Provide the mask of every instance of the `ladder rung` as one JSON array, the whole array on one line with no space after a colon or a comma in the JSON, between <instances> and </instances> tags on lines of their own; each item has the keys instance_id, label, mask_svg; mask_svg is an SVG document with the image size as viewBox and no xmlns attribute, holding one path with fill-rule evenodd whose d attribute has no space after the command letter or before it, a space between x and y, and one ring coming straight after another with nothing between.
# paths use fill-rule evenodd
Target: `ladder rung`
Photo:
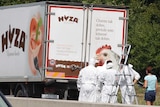
<instances>
[{"instance_id":1,"label":"ladder rung","mask_svg":"<svg viewBox=\"0 0 160 107\"><path fill-rule=\"evenodd\" d=\"M131 76L131 74L117 74L114 76Z\"/></svg>"}]
</instances>

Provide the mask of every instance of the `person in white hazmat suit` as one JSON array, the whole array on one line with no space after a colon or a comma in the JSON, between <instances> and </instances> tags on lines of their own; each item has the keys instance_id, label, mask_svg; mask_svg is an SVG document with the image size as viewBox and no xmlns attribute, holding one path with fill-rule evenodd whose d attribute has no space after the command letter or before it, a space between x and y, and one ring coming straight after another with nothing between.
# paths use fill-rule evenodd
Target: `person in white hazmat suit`
<instances>
[{"instance_id":1,"label":"person in white hazmat suit","mask_svg":"<svg viewBox=\"0 0 160 107\"><path fill-rule=\"evenodd\" d=\"M78 76L77 83L77 87L79 91L79 96L78 101L92 102L96 102L96 96L97 98L96 89L97 77L97 73L95 65L96 62L94 58L92 58L91 60L90 58L89 65L80 70L80 72Z\"/></svg>"},{"instance_id":2,"label":"person in white hazmat suit","mask_svg":"<svg viewBox=\"0 0 160 107\"><path fill-rule=\"evenodd\" d=\"M116 86L114 82L115 82L116 78L117 70L113 69L113 65L112 61L108 60L110 61L105 61L104 65L101 67L97 67L98 72L100 73L98 77L99 85L101 89L100 100L100 102L105 103L116 103L117 101L117 96L115 94L116 90Z\"/></svg>"},{"instance_id":3,"label":"person in white hazmat suit","mask_svg":"<svg viewBox=\"0 0 160 107\"><path fill-rule=\"evenodd\" d=\"M133 69L133 65L129 64L127 65L123 65L121 70L120 71L121 75L120 88L122 100L123 105L124 104L133 104L134 102L135 96L133 95L135 95L134 91L135 93L134 88L134 83L135 85L140 78L140 74Z\"/></svg>"},{"instance_id":4,"label":"person in white hazmat suit","mask_svg":"<svg viewBox=\"0 0 160 107\"><path fill-rule=\"evenodd\" d=\"M107 67L106 69L106 60L102 66L97 66L97 76L98 80L96 86L97 91L96 89L97 99L96 97L97 101L95 102L101 102L101 93L102 87L103 85L101 81L100 83L101 79L102 74L103 76L103 71L106 71Z\"/></svg>"}]
</instances>

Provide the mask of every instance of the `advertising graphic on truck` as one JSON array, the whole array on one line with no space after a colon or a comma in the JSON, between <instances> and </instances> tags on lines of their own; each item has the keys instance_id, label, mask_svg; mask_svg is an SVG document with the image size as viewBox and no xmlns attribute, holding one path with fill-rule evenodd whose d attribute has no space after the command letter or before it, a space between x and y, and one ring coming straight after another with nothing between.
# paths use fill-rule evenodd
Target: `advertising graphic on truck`
<instances>
[{"instance_id":1,"label":"advertising graphic on truck","mask_svg":"<svg viewBox=\"0 0 160 107\"><path fill-rule=\"evenodd\" d=\"M0 82L7 81L15 81L20 80L25 81L24 78L25 77L31 78L39 80L40 76L35 69L34 63L35 63L37 58L42 58L40 54L42 54L41 50L43 43L42 39L44 35L43 24L44 26L44 5L42 8L39 4L34 6L20 7L2 9L0 10L1 16L0 14L1 20L1 25L3 25L4 26L0 28L0 33L1 37L0 42L1 43L0 48L1 52L0 53L1 78L5 78ZM42 66L41 61L38 66Z\"/></svg>"}]
</instances>

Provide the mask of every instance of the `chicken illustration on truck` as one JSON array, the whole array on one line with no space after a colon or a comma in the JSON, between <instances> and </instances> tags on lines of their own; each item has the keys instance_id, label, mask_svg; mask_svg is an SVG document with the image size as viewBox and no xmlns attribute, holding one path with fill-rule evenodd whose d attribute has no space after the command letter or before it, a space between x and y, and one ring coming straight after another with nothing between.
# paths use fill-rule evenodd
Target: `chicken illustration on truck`
<instances>
[{"instance_id":1,"label":"chicken illustration on truck","mask_svg":"<svg viewBox=\"0 0 160 107\"><path fill-rule=\"evenodd\" d=\"M60 2L49 1L45 2L39 2L26 4L22 4L9 6L4 6L0 7L0 21L1 25L0 30L0 90L5 94L17 96L34 97L43 97L46 95L54 95L51 97L55 97L61 99L78 99L78 91L76 85L77 78L79 73L80 69L86 66L88 61L92 57L96 57L98 61L98 64L103 64L104 60L108 59L112 59L116 70L118 66L119 56L121 56L121 52L124 51L122 47L118 47L119 44L123 46L127 43L127 29L128 7L118 7L99 5L91 5L78 3Z\"/></svg>"}]
</instances>

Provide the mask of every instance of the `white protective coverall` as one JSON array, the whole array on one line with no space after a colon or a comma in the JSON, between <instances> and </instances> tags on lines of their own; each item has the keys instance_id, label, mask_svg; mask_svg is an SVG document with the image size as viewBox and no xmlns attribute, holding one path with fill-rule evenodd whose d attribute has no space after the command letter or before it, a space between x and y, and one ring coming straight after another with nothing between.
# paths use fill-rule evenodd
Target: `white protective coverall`
<instances>
[{"instance_id":1,"label":"white protective coverall","mask_svg":"<svg viewBox=\"0 0 160 107\"><path fill-rule=\"evenodd\" d=\"M95 59L91 59L90 58L89 65L82 69L81 70L78 77L77 83L77 87L79 91L79 96L78 100L80 101L91 102L96 102L96 87L97 77L97 73L96 69L97 70L95 66Z\"/></svg>"},{"instance_id":2,"label":"white protective coverall","mask_svg":"<svg viewBox=\"0 0 160 107\"><path fill-rule=\"evenodd\" d=\"M114 82L115 82L117 72L116 70L111 67L113 67L113 63L111 62L106 61L103 66L98 68L97 66L97 68L99 73L101 73L98 77L99 83L100 85L98 86L101 86L101 91L100 102L107 103L115 103L117 102L117 98L115 94L116 88L116 86Z\"/></svg>"},{"instance_id":3,"label":"white protective coverall","mask_svg":"<svg viewBox=\"0 0 160 107\"><path fill-rule=\"evenodd\" d=\"M95 102L101 102L101 92L103 84L101 82L101 76L103 73L103 71L106 71L106 64L103 64L103 66L97 66L97 76L98 80L96 86L97 91L96 89L97 97L96 99L98 100ZM105 61L105 63L106 63L106 62Z\"/></svg>"},{"instance_id":4,"label":"white protective coverall","mask_svg":"<svg viewBox=\"0 0 160 107\"><path fill-rule=\"evenodd\" d=\"M135 93L133 92L135 92L134 89L134 85L133 81L136 80L138 81L140 78L140 77L139 73L135 71L132 67L134 66L130 64L127 65L123 65L123 67L120 72L121 74L120 88L121 92L122 102L124 104L133 104L134 102Z\"/></svg>"}]
</instances>

